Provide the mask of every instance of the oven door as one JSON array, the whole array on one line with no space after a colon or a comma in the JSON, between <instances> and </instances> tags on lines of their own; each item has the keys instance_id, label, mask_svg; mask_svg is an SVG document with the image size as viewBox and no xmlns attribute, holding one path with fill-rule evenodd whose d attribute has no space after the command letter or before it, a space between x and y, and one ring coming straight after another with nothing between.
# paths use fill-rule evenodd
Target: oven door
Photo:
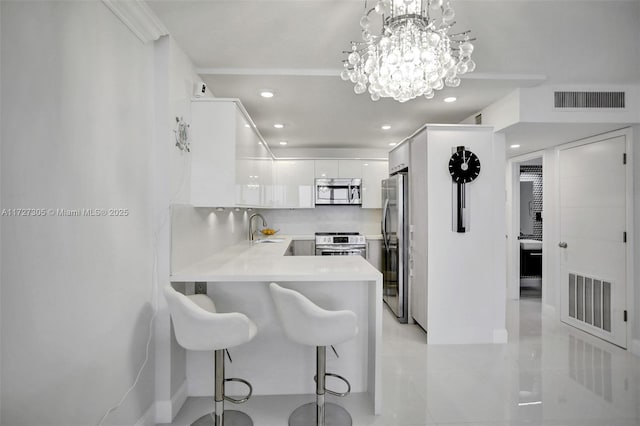
<instances>
[{"instance_id":1,"label":"oven door","mask_svg":"<svg viewBox=\"0 0 640 426\"><path fill-rule=\"evenodd\" d=\"M332 246L316 246L316 256L359 256L366 257L366 246L348 246L350 245L338 246L334 245Z\"/></svg>"}]
</instances>

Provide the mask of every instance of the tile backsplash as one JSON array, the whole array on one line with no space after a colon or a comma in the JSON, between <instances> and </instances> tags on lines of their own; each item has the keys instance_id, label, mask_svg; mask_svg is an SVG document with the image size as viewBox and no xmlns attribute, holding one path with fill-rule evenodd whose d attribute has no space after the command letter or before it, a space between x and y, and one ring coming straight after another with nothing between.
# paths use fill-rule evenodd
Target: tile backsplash
<instances>
[{"instance_id":1,"label":"tile backsplash","mask_svg":"<svg viewBox=\"0 0 640 426\"><path fill-rule=\"evenodd\" d=\"M537 240L542 240L542 219L541 217L543 209L543 178L542 165L520 165L520 181L529 181L533 182L533 211L535 217L540 217L540 220L534 219L533 226L533 234L525 236Z\"/></svg>"},{"instance_id":2,"label":"tile backsplash","mask_svg":"<svg viewBox=\"0 0 640 426\"><path fill-rule=\"evenodd\" d=\"M317 206L312 209L264 209L259 211L266 219L270 227L280 229L280 233L292 235L311 235L317 232L359 232L366 235L380 234L381 209L364 209L358 206Z\"/></svg>"}]
</instances>

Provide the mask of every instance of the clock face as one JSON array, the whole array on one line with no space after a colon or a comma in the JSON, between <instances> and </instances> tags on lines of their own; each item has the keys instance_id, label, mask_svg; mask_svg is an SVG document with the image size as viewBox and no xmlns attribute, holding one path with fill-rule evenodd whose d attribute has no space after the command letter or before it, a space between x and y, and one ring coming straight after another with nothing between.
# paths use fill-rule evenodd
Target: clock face
<instances>
[{"instance_id":1,"label":"clock face","mask_svg":"<svg viewBox=\"0 0 640 426\"><path fill-rule=\"evenodd\" d=\"M472 152L465 149L455 151L452 155L449 162L449 171L454 182L461 184L471 182L479 176L481 166L478 157Z\"/></svg>"}]
</instances>

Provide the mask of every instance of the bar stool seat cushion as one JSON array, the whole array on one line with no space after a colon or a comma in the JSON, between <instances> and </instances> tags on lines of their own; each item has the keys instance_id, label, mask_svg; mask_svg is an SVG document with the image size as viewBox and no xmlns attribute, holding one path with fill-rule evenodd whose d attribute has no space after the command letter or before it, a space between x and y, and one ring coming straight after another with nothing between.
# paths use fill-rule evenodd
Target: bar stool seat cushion
<instances>
[{"instance_id":1,"label":"bar stool seat cushion","mask_svg":"<svg viewBox=\"0 0 640 426\"><path fill-rule=\"evenodd\" d=\"M275 283L270 283L270 289L286 335L292 340L299 343L312 346L327 346L337 344L353 338L358 333L357 318L354 312L346 310L332 311L322 309L297 291L284 288Z\"/></svg>"},{"instance_id":2,"label":"bar stool seat cushion","mask_svg":"<svg viewBox=\"0 0 640 426\"><path fill-rule=\"evenodd\" d=\"M257 334L257 325L242 313L218 313L214 303L208 296L200 294L188 296L183 295L167 285L164 292L168 303L175 331L176 339L181 346L188 350L203 351L213 351L233 347L250 341Z\"/></svg>"}]
</instances>

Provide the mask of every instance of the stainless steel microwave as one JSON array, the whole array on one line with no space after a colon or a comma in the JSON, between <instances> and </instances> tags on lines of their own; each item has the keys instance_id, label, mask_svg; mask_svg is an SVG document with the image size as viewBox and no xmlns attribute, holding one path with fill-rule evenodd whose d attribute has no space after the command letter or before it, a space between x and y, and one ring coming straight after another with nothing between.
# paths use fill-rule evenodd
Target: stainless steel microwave
<instances>
[{"instance_id":1,"label":"stainless steel microwave","mask_svg":"<svg viewBox=\"0 0 640 426\"><path fill-rule=\"evenodd\" d=\"M324 178L315 180L315 205L362 205L361 179L343 178Z\"/></svg>"}]
</instances>

